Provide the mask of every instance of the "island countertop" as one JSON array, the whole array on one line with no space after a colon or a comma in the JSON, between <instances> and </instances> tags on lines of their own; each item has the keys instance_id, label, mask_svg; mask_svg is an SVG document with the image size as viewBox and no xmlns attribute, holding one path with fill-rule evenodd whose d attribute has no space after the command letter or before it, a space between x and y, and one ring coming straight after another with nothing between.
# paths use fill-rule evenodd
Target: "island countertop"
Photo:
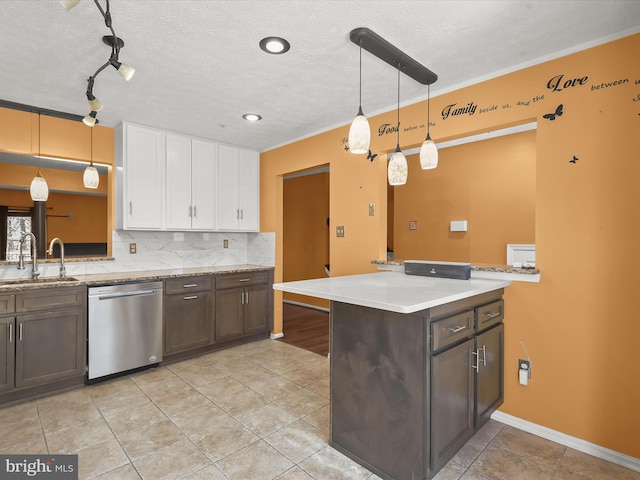
<instances>
[{"instance_id":1,"label":"island countertop","mask_svg":"<svg viewBox=\"0 0 640 480\"><path fill-rule=\"evenodd\" d=\"M400 313L412 313L506 287L512 283L508 280L476 279L463 280L417 276L391 271L381 271L383 272L355 275L305 280L274 284L273 289L293 293Z\"/></svg>"}]
</instances>

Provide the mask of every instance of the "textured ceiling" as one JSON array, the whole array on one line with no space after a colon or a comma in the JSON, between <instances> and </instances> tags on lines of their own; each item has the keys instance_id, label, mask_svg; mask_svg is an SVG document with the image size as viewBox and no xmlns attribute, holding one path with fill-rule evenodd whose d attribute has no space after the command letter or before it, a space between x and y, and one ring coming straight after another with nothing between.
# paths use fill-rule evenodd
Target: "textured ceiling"
<instances>
[{"instance_id":1,"label":"textured ceiling","mask_svg":"<svg viewBox=\"0 0 640 480\"><path fill-rule=\"evenodd\" d=\"M431 87L431 96L582 47L640 31L640 1L605 0L541 1L505 0L353 1L231 0L111 0L110 5L115 33L125 41L119 60L136 68L136 74L128 84L111 66L96 78L94 93L105 105L98 116L101 125L113 127L123 120L264 151L329 128L350 123L358 108L358 48L349 39L349 32L356 27L368 27L436 73L440 79ZM0 0L0 99L80 115L89 113L85 95L87 78L108 59L110 51L101 38L109 33L93 0L85 0L68 12L55 0ZM367 116L396 108L396 70L363 50L363 109ZM275 35L288 38L292 50L281 56L267 55L257 47L261 38ZM401 104L408 104L426 98L426 87L402 75ZM250 111L264 116L262 121L251 125L240 117Z\"/></svg>"}]
</instances>

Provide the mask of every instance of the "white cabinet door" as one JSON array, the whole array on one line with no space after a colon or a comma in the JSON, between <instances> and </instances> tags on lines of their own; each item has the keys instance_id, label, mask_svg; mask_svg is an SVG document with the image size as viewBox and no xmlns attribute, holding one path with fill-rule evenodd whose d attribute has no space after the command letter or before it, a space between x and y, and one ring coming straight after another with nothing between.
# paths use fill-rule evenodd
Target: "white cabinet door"
<instances>
[{"instance_id":1,"label":"white cabinet door","mask_svg":"<svg viewBox=\"0 0 640 480\"><path fill-rule=\"evenodd\" d=\"M238 190L239 194L239 223L238 228L242 231L259 231L259 152L240 149L239 154Z\"/></svg>"},{"instance_id":2,"label":"white cabinet door","mask_svg":"<svg viewBox=\"0 0 640 480\"><path fill-rule=\"evenodd\" d=\"M259 231L259 152L257 152L223 145L219 145L219 174L218 179L219 191L218 230L247 231Z\"/></svg>"},{"instance_id":3,"label":"white cabinet door","mask_svg":"<svg viewBox=\"0 0 640 480\"><path fill-rule=\"evenodd\" d=\"M224 145L219 145L218 191L219 195L218 208L218 228L221 230L238 230L239 220L239 205L238 201L239 195L238 177L239 167L239 152L237 148L231 147Z\"/></svg>"},{"instance_id":4,"label":"white cabinet door","mask_svg":"<svg viewBox=\"0 0 640 480\"><path fill-rule=\"evenodd\" d=\"M161 131L130 125L125 125L123 153L123 163L125 179L125 197L123 203L123 229L148 229L157 230L163 228L163 197L165 166L165 134Z\"/></svg>"},{"instance_id":5,"label":"white cabinet door","mask_svg":"<svg viewBox=\"0 0 640 480\"><path fill-rule=\"evenodd\" d=\"M218 144L194 139L192 141L191 156L191 161L192 213L192 228L195 230L215 230L217 226L218 196Z\"/></svg>"},{"instance_id":6,"label":"white cabinet door","mask_svg":"<svg viewBox=\"0 0 640 480\"><path fill-rule=\"evenodd\" d=\"M191 138L179 135L167 134L166 139L166 194L165 199L166 229L192 229L192 160Z\"/></svg>"}]
</instances>

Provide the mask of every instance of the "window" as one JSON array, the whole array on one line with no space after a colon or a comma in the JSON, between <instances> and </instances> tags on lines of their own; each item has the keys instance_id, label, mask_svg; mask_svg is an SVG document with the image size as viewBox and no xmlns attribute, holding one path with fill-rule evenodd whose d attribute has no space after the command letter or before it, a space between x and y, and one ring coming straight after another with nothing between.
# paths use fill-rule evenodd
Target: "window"
<instances>
[{"instance_id":1,"label":"window","mask_svg":"<svg viewBox=\"0 0 640 480\"><path fill-rule=\"evenodd\" d=\"M6 210L6 247L3 252L4 256L3 260L10 261L18 261L20 249L20 242L23 232L31 232L31 213L27 210L14 210L10 208ZM26 236L23 247L23 252L25 259L31 259L31 238Z\"/></svg>"}]
</instances>

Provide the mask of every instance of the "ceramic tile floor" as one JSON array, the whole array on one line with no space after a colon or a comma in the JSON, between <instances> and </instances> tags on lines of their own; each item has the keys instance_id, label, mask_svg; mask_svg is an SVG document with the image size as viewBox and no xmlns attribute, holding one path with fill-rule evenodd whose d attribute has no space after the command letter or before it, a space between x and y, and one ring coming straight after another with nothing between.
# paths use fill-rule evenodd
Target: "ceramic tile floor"
<instances>
[{"instance_id":1,"label":"ceramic tile floor","mask_svg":"<svg viewBox=\"0 0 640 480\"><path fill-rule=\"evenodd\" d=\"M329 364L326 358L278 341L264 340L41 399L0 409L0 453L77 453L79 457L79 479L126 480L130 479L249 480L324 480L345 479L380 480L376 476L328 446L329 422ZM640 480L640 474L595 458L491 420L436 476L436 480Z\"/></svg>"}]
</instances>

